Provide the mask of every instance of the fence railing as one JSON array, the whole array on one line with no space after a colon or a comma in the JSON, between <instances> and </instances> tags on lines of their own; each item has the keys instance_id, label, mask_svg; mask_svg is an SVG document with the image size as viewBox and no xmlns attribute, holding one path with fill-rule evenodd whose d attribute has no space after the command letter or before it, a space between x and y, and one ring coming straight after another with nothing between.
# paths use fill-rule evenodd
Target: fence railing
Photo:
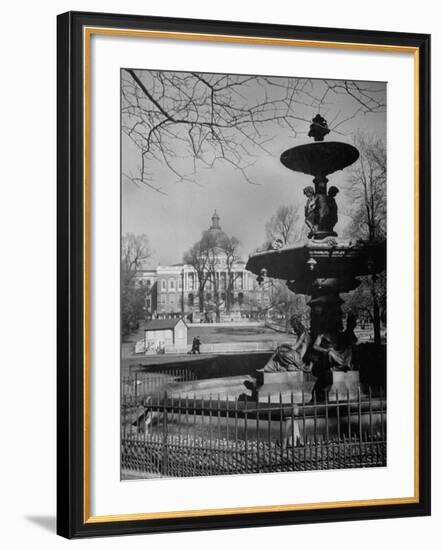
<instances>
[{"instance_id":1,"label":"fence railing","mask_svg":"<svg viewBox=\"0 0 442 550\"><path fill-rule=\"evenodd\" d=\"M307 403L303 394L301 402L295 402L294 394L275 403L270 394L256 401L221 398L174 397L164 393L151 393L142 401L125 398L122 403L121 464L124 473L136 472L147 477L157 475L178 477L347 468L386 466L386 399L383 393L362 393L359 389L356 399L339 400L338 395L325 394L325 401L317 402L315 396Z\"/></svg>"},{"instance_id":2,"label":"fence railing","mask_svg":"<svg viewBox=\"0 0 442 550\"><path fill-rule=\"evenodd\" d=\"M138 372L126 377L122 377L121 382L121 393L123 402L135 401L142 404L148 396L165 388L172 383L194 381L196 377L192 370L188 369L170 368L172 369L163 369L160 371L142 372Z\"/></svg>"}]
</instances>

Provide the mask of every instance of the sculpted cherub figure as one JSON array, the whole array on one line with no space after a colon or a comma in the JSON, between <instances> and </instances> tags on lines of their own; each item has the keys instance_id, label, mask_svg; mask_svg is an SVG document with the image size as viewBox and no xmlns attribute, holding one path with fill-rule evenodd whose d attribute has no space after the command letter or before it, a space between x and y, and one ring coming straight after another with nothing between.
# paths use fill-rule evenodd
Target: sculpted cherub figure
<instances>
[{"instance_id":1,"label":"sculpted cherub figure","mask_svg":"<svg viewBox=\"0 0 442 550\"><path fill-rule=\"evenodd\" d=\"M312 186L308 186L303 189L303 192L307 199L305 206L305 222L308 227L310 231L308 237L308 238L312 238L313 234L317 229L318 221L317 202L317 198L314 190Z\"/></svg>"}]
</instances>

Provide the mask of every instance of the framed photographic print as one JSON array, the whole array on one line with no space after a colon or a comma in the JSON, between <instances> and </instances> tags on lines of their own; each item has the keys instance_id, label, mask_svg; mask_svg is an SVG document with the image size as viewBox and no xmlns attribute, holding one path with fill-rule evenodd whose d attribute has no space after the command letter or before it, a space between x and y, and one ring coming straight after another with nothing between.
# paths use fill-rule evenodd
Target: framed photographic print
<instances>
[{"instance_id":1,"label":"framed photographic print","mask_svg":"<svg viewBox=\"0 0 442 550\"><path fill-rule=\"evenodd\" d=\"M428 515L430 511L430 41L429 35L72 12L58 17L58 533L67 538Z\"/></svg>"}]
</instances>

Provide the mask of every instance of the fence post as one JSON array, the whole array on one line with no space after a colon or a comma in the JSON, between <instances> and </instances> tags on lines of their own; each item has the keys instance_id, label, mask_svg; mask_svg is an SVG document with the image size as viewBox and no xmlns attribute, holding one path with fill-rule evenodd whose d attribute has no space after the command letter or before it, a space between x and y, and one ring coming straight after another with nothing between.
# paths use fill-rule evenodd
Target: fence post
<instances>
[{"instance_id":1,"label":"fence post","mask_svg":"<svg viewBox=\"0 0 442 550\"><path fill-rule=\"evenodd\" d=\"M245 473L248 473L248 435L247 414L247 397L244 402L244 429L245 449Z\"/></svg>"},{"instance_id":2,"label":"fence post","mask_svg":"<svg viewBox=\"0 0 442 550\"><path fill-rule=\"evenodd\" d=\"M269 462L269 466L271 469L272 461L272 454L271 433L271 400L270 393L268 393L267 404L267 408L268 430L268 450Z\"/></svg>"},{"instance_id":3,"label":"fence post","mask_svg":"<svg viewBox=\"0 0 442 550\"><path fill-rule=\"evenodd\" d=\"M358 399L358 418L359 440L359 461L362 462L362 454L363 448L362 441L362 411L361 396L360 387L358 384L358 389L357 393Z\"/></svg>"},{"instance_id":4,"label":"fence post","mask_svg":"<svg viewBox=\"0 0 442 550\"><path fill-rule=\"evenodd\" d=\"M230 403L229 399L229 395L227 392L226 395L226 433L227 447L230 447L228 446L229 440L229 426L230 420L229 403Z\"/></svg>"},{"instance_id":5,"label":"fence post","mask_svg":"<svg viewBox=\"0 0 442 550\"><path fill-rule=\"evenodd\" d=\"M238 456L238 402L237 398L235 398L234 407L234 432L235 444L234 457L233 464L239 465Z\"/></svg>"},{"instance_id":6,"label":"fence post","mask_svg":"<svg viewBox=\"0 0 442 550\"><path fill-rule=\"evenodd\" d=\"M261 460L260 453L260 415L259 404L258 399L255 404L256 410L256 448L257 466L256 471L259 473L261 469L260 466L260 458Z\"/></svg>"},{"instance_id":7,"label":"fence post","mask_svg":"<svg viewBox=\"0 0 442 550\"><path fill-rule=\"evenodd\" d=\"M210 446L212 441L213 436L212 425L212 396L213 395L209 394L209 432Z\"/></svg>"},{"instance_id":8,"label":"fence post","mask_svg":"<svg viewBox=\"0 0 442 550\"><path fill-rule=\"evenodd\" d=\"M162 444L163 450L163 466L162 471L163 475L167 475L168 471L168 459L167 438L168 434L167 423L167 392L164 392L163 411L163 446Z\"/></svg>"},{"instance_id":9,"label":"fence post","mask_svg":"<svg viewBox=\"0 0 442 550\"><path fill-rule=\"evenodd\" d=\"M280 442L280 468L281 472L283 469L284 447L285 443L284 438L285 440L285 435L283 432L283 412L282 395L280 391L279 393L279 426L280 438L279 436Z\"/></svg>"},{"instance_id":10,"label":"fence post","mask_svg":"<svg viewBox=\"0 0 442 550\"><path fill-rule=\"evenodd\" d=\"M292 469L294 472L295 468L295 428L294 430L295 424L295 419L294 421L295 413L295 408L293 392L291 392L290 405L291 403L291 435L292 441L291 439L292 447L291 459L292 461ZM298 432L296 439L297 441L299 438L299 423L298 426L297 432Z\"/></svg>"}]
</instances>

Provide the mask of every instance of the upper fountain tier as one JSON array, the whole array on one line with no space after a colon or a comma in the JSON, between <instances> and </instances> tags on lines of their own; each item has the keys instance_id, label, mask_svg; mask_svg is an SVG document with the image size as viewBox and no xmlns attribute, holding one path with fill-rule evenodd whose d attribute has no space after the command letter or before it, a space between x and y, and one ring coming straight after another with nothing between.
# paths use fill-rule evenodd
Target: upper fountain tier
<instances>
[{"instance_id":1,"label":"upper fountain tier","mask_svg":"<svg viewBox=\"0 0 442 550\"><path fill-rule=\"evenodd\" d=\"M359 151L354 147L346 143L336 142L319 142L321 141L294 147L283 152L280 158L282 164L291 170L311 175L317 178L323 178L354 163L359 157Z\"/></svg>"},{"instance_id":2,"label":"upper fountain tier","mask_svg":"<svg viewBox=\"0 0 442 550\"><path fill-rule=\"evenodd\" d=\"M330 131L328 127L327 122L319 113L312 121L308 135L314 139L314 143L307 144L294 147L283 152L280 158L282 164L292 170L314 176L314 182L317 188L316 192L325 192L326 176L343 169L352 164L359 158L359 151L354 147L346 143L336 142L323 142L324 138Z\"/></svg>"}]
</instances>

